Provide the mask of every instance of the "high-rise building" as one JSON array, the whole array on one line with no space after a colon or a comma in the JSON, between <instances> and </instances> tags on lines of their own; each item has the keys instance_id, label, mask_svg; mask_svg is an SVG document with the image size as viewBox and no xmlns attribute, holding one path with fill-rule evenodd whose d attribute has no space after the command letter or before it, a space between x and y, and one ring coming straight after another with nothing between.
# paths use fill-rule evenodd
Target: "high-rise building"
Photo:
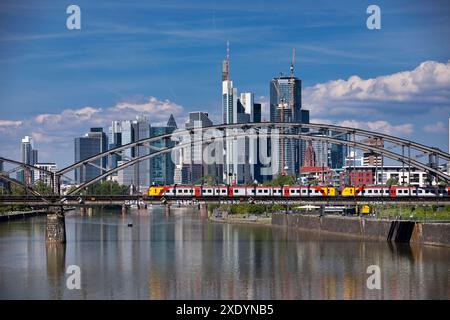
<instances>
[{"instance_id":1,"label":"high-rise building","mask_svg":"<svg viewBox=\"0 0 450 320\"><path fill-rule=\"evenodd\" d=\"M38 150L34 149L34 145L33 140L30 136L25 136L21 141L21 150L22 162L26 164L33 165L38 162ZM34 179L33 174L31 170L26 169L24 170L19 170L17 173L17 180L27 184L32 184Z\"/></svg>"},{"instance_id":2,"label":"high-rise building","mask_svg":"<svg viewBox=\"0 0 450 320\"><path fill-rule=\"evenodd\" d=\"M280 76L272 79L270 83L270 122L276 122L309 123L309 110L302 110L301 93L301 80L296 77L285 76ZM306 144L301 140L281 137L278 141L272 141L272 145L278 154L278 172L282 174L291 175L297 175L302 164ZM298 132L298 129L283 129L284 134L294 134Z\"/></svg>"},{"instance_id":3,"label":"high-rise building","mask_svg":"<svg viewBox=\"0 0 450 320\"><path fill-rule=\"evenodd\" d=\"M166 185L174 183L174 174L175 166L172 160L171 153L169 152L154 157L150 159L150 184L155 185ZM150 137L158 136L165 134L169 134L176 130L177 126L175 120L171 114L166 127L150 127ZM155 148L150 151L150 153L154 153L159 149L175 146L175 142L168 139L161 139L150 144Z\"/></svg>"},{"instance_id":4,"label":"high-rise building","mask_svg":"<svg viewBox=\"0 0 450 320\"><path fill-rule=\"evenodd\" d=\"M122 135L121 122L119 121L112 121L112 123L108 130L108 150L110 150L121 146L122 144ZM113 168L117 167L117 162L121 160L121 158L120 154L113 154L111 157L111 167Z\"/></svg>"},{"instance_id":5,"label":"high-rise building","mask_svg":"<svg viewBox=\"0 0 450 320\"><path fill-rule=\"evenodd\" d=\"M239 133L239 129L233 129L228 132L229 136L236 135L236 137L226 138L225 145L225 164L223 170L223 179L227 184L246 183L260 177L257 169L252 163L256 162L257 139L252 140L245 136ZM222 66L222 100L223 124L232 124L254 122L261 122L261 105L254 102L254 97L253 93L245 92L238 97L238 91L234 87L229 75L229 48L227 48L227 57Z\"/></svg>"},{"instance_id":6,"label":"high-rise building","mask_svg":"<svg viewBox=\"0 0 450 320\"><path fill-rule=\"evenodd\" d=\"M150 184L150 159L138 162L135 166L135 179L134 179L136 186L140 190L145 190ZM150 123L148 118L144 116L137 116L135 121L133 121L132 125L134 137L133 143L134 142L150 137ZM147 155L150 153L150 149L146 146L139 146L134 148L134 156L139 157Z\"/></svg>"},{"instance_id":7,"label":"high-rise building","mask_svg":"<svg viewBox=\"0 0 450 320\"><path fill-rule=\"evenodd\" d=\"M364 161L363 165L366 166L382 166L383 164L383 156L374 152L364 152L363 155ZM374 147L383 148L384 144L384 142L382 138L368 138L363 141L363 143L367 144Z\"/></svg>"},{"instance_id":8,"label":"high-rise building","mask_svg":"<svg viewBox=\"0 0 450 320\"><path fill-rule=\"evenodd\" d=\"M89 132L82 137L75 138L74 142L75 146L75 163L80 161L107 150L107 138L102 128L91 128ZM88 165L75 169L75 181L80 184L91 180L97 177L105 171L99 168L106 168L106 159L99 159L93 162L94 165Z\"/></svg>"},{"instance_id":9,"label":"high-rise building","mask_svg":"<svg viewBox=\"0 0 450 320\"><path fill-rule=\"evenodd\" d=\"M195 183L199 181L207 175L221 178L223 167L222 163L217 163L211 159L205 159L204 156L206 145L204 144L195 142L190 146L180 150L180 159L183 159L178 164L178 170L182 173L177 173L183 184L190 183ZM190 138L195 141L199 139L206 139L207 133L202 134L201 136L195 132L196 129L212 126L213 122L209 118L208 112L190 112L188 120L185 124L185 128L189 130L194 129L194 134L194 136Z\"/></svg>"},{"instance_id":10,"label":"high-rise building","mask_svg":"<svg viewBox=\"0 0 450 320\"><path fill-rule=\"evenodd\" d=\"M329 143L325 141L318 140L316 141L312 141L312 146L314 147L316 158L316 166L327 166L333 169L339 169L344 166L345 156L345 146L338 144ZM329 131L320 131L316 133L309 134L313 136L324 137L332 137L338 139L344 139L344 137L337 132ZM306 154L305 159L306 161Z\"/></svg>"}]
</instances>

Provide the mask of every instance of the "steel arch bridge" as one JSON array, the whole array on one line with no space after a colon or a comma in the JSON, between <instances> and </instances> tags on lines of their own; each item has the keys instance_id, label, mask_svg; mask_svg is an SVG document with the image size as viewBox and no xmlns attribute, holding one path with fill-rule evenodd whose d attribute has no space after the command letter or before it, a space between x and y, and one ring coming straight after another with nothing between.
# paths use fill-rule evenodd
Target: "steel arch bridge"
<instances>
[{"instance_id":1,"label":"steel arch bridge","mask_svg":"<svg viewBox=\"0 0 450 320\"><path fill-rule=\"evenodd\" d=\"M86 182L70 192L69 195L74 195L89 186L113 174L138 163L169 152L191 146L196 143L205 144L220 140L233 139L241 137L261 137L265 135L270 136L269 131L282 130L278 134L280 138L320 141L326 145L333 144L343 145L354 149L358 149L397 161L408 166L409 170L415 168L422 170L446 183L450 183L450 176L438 169L440 161L450 163L450 154L439 149L390 135L361 129L324 124L314 124L267 122L259 123L223 124L177 131L173 133L165 134L139 140L98 154L68 166L56 172L51 172L15 161L0 157L0 161L12 163L26 168L44 171L52 177L54 193L60 195L60 179L76 169L83 169L88 165L101 169L101 174L97 177ZM111 165L113 156L120 155L123 151L132 149L137 147L147 147L151 153L136 157L130 157L121 165L112 169ZM202 133L202 138L198 140L192 140L186 143L179 143L174 146L159 148L151 144L160 141L169 140L175 136L192 135ZM214 137L204 140L203 133L217 131L223 133L223 137ZM366 139L374 139L383 141L382 145L372 144ZM105 157L109 166L105 168L98 165ZM252 129L251 134L244 131ZM423 158L429 160L424 163Z\"/></svg>"}]
</instances>

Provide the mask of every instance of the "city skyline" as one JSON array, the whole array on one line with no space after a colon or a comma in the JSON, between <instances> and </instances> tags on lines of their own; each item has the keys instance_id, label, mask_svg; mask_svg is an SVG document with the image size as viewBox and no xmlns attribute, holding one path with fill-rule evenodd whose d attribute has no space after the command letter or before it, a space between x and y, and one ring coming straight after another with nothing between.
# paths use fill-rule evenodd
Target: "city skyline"
<instances>
[{"instance_id":1,"label":"city skyline","mask_svg":"<svg viewBox=\"0 0 450 320\"><path fill-rule=\"evenodd\" d=\"M450 8L442 1L426 9L408 1L406 12L397 12L402 3L391 4L382 1L383 27L378 32L365 29L365 5L352 3L344 10L330 2L316 5L290 2L275 11L282 19L269 18L267 22L257 19L271 10L270 4L240 5L231 11L232 3L211 5L200 10L198 3L180 5L186 10L181 13L176 25L166 6L138 5L129 7L116 27L111 24L113 12L120 4L112 2L109 8L80 1L79 5L84 15L93 14L97 17L102 10L109 13L95 21L84 19L81 30L72 33L54 21L59 14L58 7L49 10L45 3L25 8L21 11L13 10L19 5L8 1L0 13L7 20L24 16L30 19L26 26L10 23L0 36L1 44L8 48L0 53L0 64L8 65L2 78L0 129L0 144L4 153L19 159L18 140L28 134L39 145L41 161L57 162L60 168L74 161L65 149L72 148L72 139L93 127L102 127L106 130L112 120L130 120L141 114L150 116L150 122L156 125L165 123L172 112L177 122L184 123L190 111L207 111L215 124L220 123L220 73L227 40L230 41L232 66L231 75L237 86L255 94L255 101L262 103L263 119L269 120L269 82L281 72L288 74L292 47L297 49L296 75L303 81L303 106L311 112L311 122L340 124L388 133L448 150L446 119L450 113L450 64L447 54L449 45L443 39L449 32L449 22L444 19ZM165 32L152 31L153 24L165 24L160 19L150 22L143 18L133 22L126 18L135 15L138 9L146 13L164 10L167 19ZM101 57L86 49L97 39L114 41L120 46L111 49L112 57ZM146 46L148 40L160 41L164 41L159 53L171 51L166 60L157 62L154 49ZM130 41L135 44L131 59L119 48ZM45 68L57 75L53 80L36 78ZM183 40L190 50L177 51L171 39ZM46 27L32 29L28 26L46 20ZM388 41L397 32L404 36L395 43ZM289 18L294 15L286 9L297 12L299 17L295 24ZM68 51L68 44L82 49L77 53ZM308 20L300 6L310 9ZM163 74L159 86L153 77ZM231 27L238 17L242 23L237 27ZM114 63L101 63L103 59L116 59ZM420 18L423 22L418 32L416 23ZM206 32L215 20L216 28ZM179 32L191 23L183 35ZM79 71L69 65L80 65ZM43 88L54 84L53 90ZM426 53L419 48L425 44ZM128 40L122 38L124 34L130 36ZM441 32L435 33L438 24ZM336 40L326 33L330 31ZM123 72L129 66L130 72Z\"/></svg>"}]
</instances>

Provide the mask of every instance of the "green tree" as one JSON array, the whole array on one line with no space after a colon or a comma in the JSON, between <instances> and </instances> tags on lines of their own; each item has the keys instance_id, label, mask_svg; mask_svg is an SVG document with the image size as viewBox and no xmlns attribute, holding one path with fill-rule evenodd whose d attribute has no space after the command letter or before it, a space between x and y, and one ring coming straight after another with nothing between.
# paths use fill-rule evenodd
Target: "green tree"
<instances>
[{"instance_id":1,"label":"green tree","mask_svg":"<svg viewBox=\"0 0 450 320\"><path fill-rule=\"evenodd\" d=\"M386 183L386 184L390 186L393 185L398 185L399 183L399 179L397 178L389 178Z\"/></svg>"},{"instance_id":2,"label":"green tree","mask_svg":"<svg viewBox=\"0 0 450 320\"><path fill-rule=\"evenodd\" d=\"M294 176L286 175L280 175L275 178L275 179L268 181L264 182L264 185L269 186L273 186L290 185L294 185L296 182L296 180Z\"/></svg>"},{"instance_id":3,"label":"green tree","mask_svg":"<svg viewBox=\"0 0 450 320\"><path fill-rule=\"evenodd\" d=\"M39 179L34 185L34 190L40 194L43 195L50 195L53 193L51 187L47 185L41 181Z\"/></svg>"}]
</instances>

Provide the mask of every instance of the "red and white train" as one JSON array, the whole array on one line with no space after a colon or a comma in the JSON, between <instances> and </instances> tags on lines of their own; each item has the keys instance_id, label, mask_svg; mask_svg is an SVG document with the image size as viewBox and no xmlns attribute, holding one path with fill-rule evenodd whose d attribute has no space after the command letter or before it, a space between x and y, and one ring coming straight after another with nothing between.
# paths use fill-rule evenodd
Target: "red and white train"
<instances>
[{"instance_id":1,"label":"red and white train","mask_svg":"<svg viewBox=\"0 0 450 320\"><path fill-rule=\"evenodd\" d=\"M169 196L192 197L206 197L210 196L233 197L247 196L256 197L265 197L269 196L274 197L313 197L324 196L328 197L339 196L383 197L446 197L450 196L450 186L432 186L426 187L404 186L347 186L340 189L330 186L304 186L300 185L280 186L255 186L223 185L215 186L197 185L193 186L185 185L172 185L168 186L152 186L148 188L148 196Z\"/></svg>"}]
</instances>

